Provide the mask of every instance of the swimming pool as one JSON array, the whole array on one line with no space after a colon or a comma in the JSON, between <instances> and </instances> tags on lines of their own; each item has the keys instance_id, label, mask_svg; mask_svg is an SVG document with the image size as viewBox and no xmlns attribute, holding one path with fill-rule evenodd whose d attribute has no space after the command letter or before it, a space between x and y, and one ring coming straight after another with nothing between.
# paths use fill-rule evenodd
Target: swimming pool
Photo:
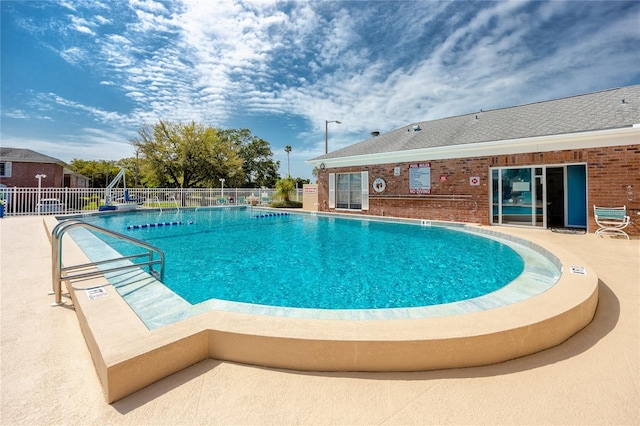
<instances>
[{"instance_id":1,"label":"swimming pool","mask_svg":"<svg viewBox=\"0 0 640 426\"><path fill-rule=\"evenodd\" d=\"M462 224L442 223L446 228L429 221L359 218L307 213L261 217L274 212L256 209L213 208L158 212L154 211L87 216L82 219L142 239L165 250L166 257L173 260L166 268L163 284L143 272L105 274L108 280L150 330L213 310L288 317L338 319L384 319L421 318L481 311L511 304L544 292L553 286L561 276L561 267L552 255L524 245L519 241L510 241L489 229L476 229ZM108 244L85 229L75 229L69 232L92 261L117 257L116 249L127 255L127 244L107 239ZM456 287L459 291L453 295L437 287L440 282L446 282L445 289ZM359 233L370 237L355 245L354 235ZM489 261L488 248L497 251L496 262ZM430 256L444 254L444 264ZM337 254L331 262L326 253ZM160 226L136 226L164 223Z\"/></svg>"},{"instance_id":2,"label":"swimming pool","mask_svg":"<svg viewBox=\"0 0 640 426\"><path fill-rule=\"evenodd\" d=\"M441 223L485 238L496 239L513 249L524 261L524 270L517 278L501 288L483 296L437 305L401 308L359 309L317 309L280 307L212 299L193 305L142 270L105 273L103 277L66 283L109 403L182 369L207 358L286 369L317 371L413 371L475 366L496 363L534 353L560 344L589 323L593 317L598 299L598 276L570 251L549 245L537 232L459 224ZM87 256L93 260L113 257L113 249L85 229L76 228L68 232L76 243L69 245L63 261L67 264L85 263ZM414 230L440 222L393 219L386 220L413 223ZM58 222L51 216L43 220L49 233ZM336 218L335 214L318 213L318 217ZM96 289L102 290L99 297L92 297Z\"/></svg>"},{"instance_id":3,"label":"swimming pool","mask_svg":"<svg viewBox=\"0 0 640 426\"><path fill-rule=\"evenodd\" d=\"M282 212L268 212L244 208L240 209L213 209L109 215L86 218L87 222L138 238L163 250L167 259L164 284L192 305L215 299L263 305L315 309L370 309L426 306L455 302L481 296L503 287L521 274L524 268L523 259L510 247L498 241L439 226L418 226L409 224L324 217ZM137 251L130 244L104 237L115 250L126 255Z\"/></svg>"}]
</instances>

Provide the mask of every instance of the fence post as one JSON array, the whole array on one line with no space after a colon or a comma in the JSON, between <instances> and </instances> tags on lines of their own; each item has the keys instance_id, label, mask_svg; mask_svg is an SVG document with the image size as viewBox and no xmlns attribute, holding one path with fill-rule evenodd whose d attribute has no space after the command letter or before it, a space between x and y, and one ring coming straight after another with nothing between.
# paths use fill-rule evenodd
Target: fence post
<instances>
[{"instance_id":1,"label":"fence post","mask_svg":"<svg viewBox=\"0 0 640 426\"><path fill-rule=\"evenodd\" d=\"M17 194L17 188L15 185L13 188L12 199L14 200L10 203L12 204L13 215L16 215Z\"/></svg>"}]
</instances>

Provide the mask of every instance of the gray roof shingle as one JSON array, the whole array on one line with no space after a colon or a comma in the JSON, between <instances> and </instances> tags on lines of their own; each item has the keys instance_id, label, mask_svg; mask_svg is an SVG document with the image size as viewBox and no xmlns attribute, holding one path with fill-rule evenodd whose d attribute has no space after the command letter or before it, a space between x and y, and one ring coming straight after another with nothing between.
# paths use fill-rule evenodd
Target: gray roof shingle
<instances>
[{"instance_id":1,"label":"gray roof shingle","mask_svg":"<svg viewBox=\"0 0 640 426\"><path fill-rule=\"evenodd\" d=\"M535 137L593 131L634 126L640 123L640 85L636 85L546 101L480 112L411 124L315 158L311 161L316 160L395 152L415 149L432 148ZM419 126L421 130L415 131L413 126Z\"/></svg>"},{"instance_id":2,"label":"gray roof shingle","mask_svg":"<svg viewBox=\"0 0 640 426\"><path fill-rule=\"evenodd\" d=\"M61 160L27 149L4 147L0 147L0 159L4 161L26 162L43 163L54 163L66 166L66 163Z\"/></svg>"}]
</instances>

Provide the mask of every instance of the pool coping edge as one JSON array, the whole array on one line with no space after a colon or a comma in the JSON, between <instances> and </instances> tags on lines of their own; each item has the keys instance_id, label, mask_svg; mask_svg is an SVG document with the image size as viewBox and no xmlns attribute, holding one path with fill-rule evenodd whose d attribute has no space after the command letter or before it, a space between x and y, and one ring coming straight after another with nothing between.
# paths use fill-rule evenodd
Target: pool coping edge
<instances>
[{"instance_id":1,"label":"pool coping edge","mask_svg":"<svg viewBox=\"0 0 640 426\"><path fill-rule=\"evenodd\" d=\"M543 294L508 306L456 316L390 320L320 320L263 316L229 312L212 311L154 330L148 330L103 276L67 286L108 403L113 402L169 375L207 358L298 370L329 371L413 371L486 365L531 354L560 344L588 324L594 316L598 298L598 278L591 268L570 252L531 241L557 257L564 268L557 284ZM70 262L85 262L87 257L70 238L65 244L65 259ZM90 300L85 289L103 287L108 293L107 297ZM587 275L571 274L569 268L576 265L584 266ZM47 217L43 220L48 233L57 222L56 218ZM498 231L478 226L483 231L505 235Z\"/></svg>"}]
</instances>

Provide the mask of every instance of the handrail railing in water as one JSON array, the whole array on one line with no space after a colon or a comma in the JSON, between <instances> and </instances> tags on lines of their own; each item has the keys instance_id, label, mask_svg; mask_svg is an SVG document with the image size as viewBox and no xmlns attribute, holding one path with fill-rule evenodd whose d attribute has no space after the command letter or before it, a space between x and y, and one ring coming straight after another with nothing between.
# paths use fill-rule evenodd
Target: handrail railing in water
<instances>
[{"instance_id":1,"label":"handrail railing in water","mask_svg":"<svg viewBox=\"0 0 640 426\"><path fill-rule=\"evenodd\" d=\"M55 302L50 305L55 306L62 305L62 281L101 275L107 272L119 271L149 266L150 273L154 275L153 265L160 264L160 280L162 281L164 277L164 272L165 256L163 251L145 242L83 221L78 219L71 219L58 223L51 232L52 256L52 292L55 296ZM62 243L64 234L73 227L81 227L91 229L147 249L147 253L143 253L77 265L65 267L62 266ZM138 263L132 262L126 265L117 266L69 275L65 275L66 273L119 261L136 259L142 257L148 257L147 261ZM159 258L154 260L153 256L154 252L158 254Z\"/></svg>"},{"instance_id":2,"label":"handrail railing in water","mask_svg":"<svg viewBox=\"0 0 640 426\"><path fill-rule=\"evenodd\" d=\"M181 210L180 209L179 205L174 195L169 195L168 199L169 199L170 202L172 199L175 205L177 210Z\"/></svg>"},{"instance_id":3,"label":"handrail railing in water","mask_svg":"<svg viewBox=\"0 0 640 426\"><path fill-rule=\"evenodd\" d=\"M161 212L162 212L162 208L161 204L159 200L159 197L156 195L157 196L153 197L152 201L155 201L157 204L160 211Z\"/></svg>"}]
</instances>

